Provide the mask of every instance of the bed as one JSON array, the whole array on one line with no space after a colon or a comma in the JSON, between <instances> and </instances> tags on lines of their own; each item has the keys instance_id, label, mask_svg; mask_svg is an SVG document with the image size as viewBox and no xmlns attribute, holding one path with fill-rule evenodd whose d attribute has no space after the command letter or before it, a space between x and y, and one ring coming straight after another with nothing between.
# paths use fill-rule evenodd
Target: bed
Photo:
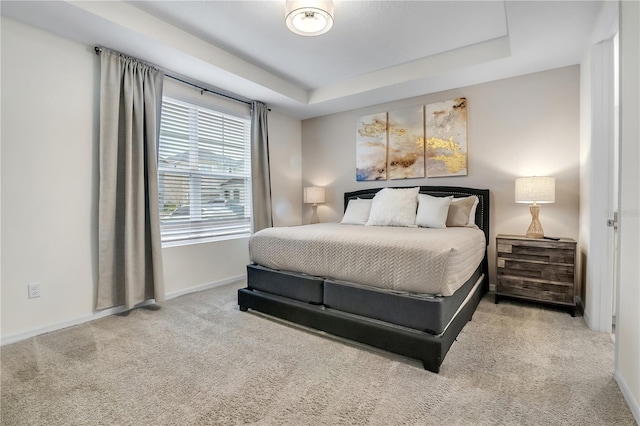
<instances>
[{"instance_id":1,"label":"bed","mask_svg":"<svg viewBox=\"0 0 640 426\"><path fill-rule=\"evenodd\" d=\"M322 331L422 361L425 369L437 373L448 351L465 324L470 321L479 302L488 289L489 191L482 189L440 186L420 186L419 193L437 197L451 197L461 200L475 195L478 201L472 219L476 225L462 228L435 229L331 224L304 225L299 227L272 228L255 233L250 240L251 263L247 267L247 287L238 291L238 304L241 311L254 310ZM351 200L371 200L383 188L375 188L344 193L345 211ZM414 235L418 238L436 238L430 245L440 249L426 255L416 249L422 243L410 240ZM452 249L442 239L445 234L451 239ZM305 253L300 260L296 260L295 253ZM374 247L387 244L383 252ZM388 256L393 262L374 256ZM453 273L442 274L441 268ZM396 270L390 263L400 264Z\"/></svg>"}]
</instances>

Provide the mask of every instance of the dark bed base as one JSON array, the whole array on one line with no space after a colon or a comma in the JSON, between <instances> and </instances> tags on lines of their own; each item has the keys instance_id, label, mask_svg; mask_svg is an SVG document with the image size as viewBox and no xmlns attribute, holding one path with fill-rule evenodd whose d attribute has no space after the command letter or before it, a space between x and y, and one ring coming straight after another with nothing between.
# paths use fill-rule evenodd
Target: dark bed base
<instances>
[{"instance_id":1,"label":"dark bed base","mask_svg":"<svg viewBox=\"0 0 640 426\"><path fill-rule=\"evenodd\" d=\"M241 311L245 311L249 308L302 325L402 355L421 360L425 369L437 374L446 354L465 324L472 319L473 314L484 293L482 284L442 335L436 336L423 332L378 321L373 321L367 318L306 303L245 288L238 290L238 303Z\"/></svg>"},{"instance_id":2,"label":"dark bed base","mask_svg":"<svg viewBox=\"0 0 640 426\"><path fill-rule=\"evenodd\" d=\"M402 355L421 360L425 369L437 373L449 349L464 326L471 319L480 300L488 290L489 286L487 252L482 263L482 282L475 291L470 299L441 335L434 335L426 332L328 308L321 304L322 294L316 290L319 283L313 282L323 278L306 276L300 280L292 275L293 273L273 271L264 289L264 278L252 278L250 272L248 276L248 287L238 290L238 304L241 311L252 309L302 325ZM420 192L436 196L447 196L462 197L472 195L478 195L479 203L476 213L476 224L484 231L487 242L489 241L489 190L459 187L420 187ZM349 200L357 198L372 198L380 188L345 193L345 210ZM281 295L277 295L263 291L273 289ZM297 280L303 286L294 286Z\"/></svg>"}]
</instances>

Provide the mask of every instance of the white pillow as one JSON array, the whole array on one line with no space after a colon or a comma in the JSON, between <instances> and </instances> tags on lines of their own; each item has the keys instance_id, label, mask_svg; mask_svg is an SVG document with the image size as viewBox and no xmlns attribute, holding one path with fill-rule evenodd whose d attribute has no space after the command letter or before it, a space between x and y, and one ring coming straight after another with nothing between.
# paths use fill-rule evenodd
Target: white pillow
<instances>
[{"instance_id":1,"label":"white pillow","mask_svg":"<svg viewBox=\"0 0 640 426\"><path fill-rule=\"evenodd\" d=\"M384 188L375 195L372 202L370 215L366 225L383 226L404 226L415 227L417 204L418 187L414 188L404 188L400 189Z\"/></svg>"},{"instance_id":2,"label":"white pillow","mask_svg":"<svg viewBox=\"0 0 640 426\"><path fill-rule=\"evenodd\" d=\"M443 197L437 197L426 194L418 194L418 208L416 218L416 225L421 227L436 228L446 228L446 223L448 214L449 206L452 202L453 196Z\"/></svg>"},{"instance_id":3,"label":"white pillow","mask_svg":"<svg viewBox=\"0 0 640 426\"><path fill-rule=\"evenodd\" d=\"M340 224L365 225L369 218L372 203L372 199L353 199L348 202L347 208Z\"/></svg>"}]
</instances>

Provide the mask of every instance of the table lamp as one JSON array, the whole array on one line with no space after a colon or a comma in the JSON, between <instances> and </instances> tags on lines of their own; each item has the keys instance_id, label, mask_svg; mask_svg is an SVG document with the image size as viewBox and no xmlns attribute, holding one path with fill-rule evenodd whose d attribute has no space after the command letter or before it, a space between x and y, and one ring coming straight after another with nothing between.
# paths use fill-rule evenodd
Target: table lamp
<instances>
[{"instance_id":1,"label":"table lamp","mask_svg":"<svg viewBox=\"0 0 640 426\"><path fill-rule=\"evenodd\" d=\"M317 187L304 187L304 203L312 203L313 212L310 224L319 223L319 218L317 214L317 203L325 203L325 188L321 187Z\"/></svg>"},{"instance_id":2,"label":"table lamp","mask_svg":"<svg viewBox=\"0 0 640 426\"><path fill-rule=\"evenodd\" d=\"M515 184L515 203L530 203L530 211L532 220L526 233L526 237L531 238L544 238L544 232L541 224L539 220L539 207L538 203L555 203L555 179L552 177L542 177L534 176L532 177L524 177L516 179Z\"/></svg>"}]
</instances>

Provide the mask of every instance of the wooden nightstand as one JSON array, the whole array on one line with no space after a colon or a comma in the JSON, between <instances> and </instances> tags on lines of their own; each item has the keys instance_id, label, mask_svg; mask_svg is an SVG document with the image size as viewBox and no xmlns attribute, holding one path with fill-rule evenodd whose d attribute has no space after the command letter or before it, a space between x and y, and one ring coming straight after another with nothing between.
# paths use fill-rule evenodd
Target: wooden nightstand
<instances>
[{"instance_id":1,"label":"wooden nightstand","mask_svg":"<svg viewBox=\"0 0 640 426\"><path fill-rule=\"evenodd\" d=\"M510 297L565 306L569 309L569 313L574 317L576 306L575 297L576 241L568 238L563 238L557 241L545 239L531 239L523 236L509 235L498 235L496 239L497 255L497 284L495 300L496 305L501 297Z\"/></svg>"}]
</instances>

